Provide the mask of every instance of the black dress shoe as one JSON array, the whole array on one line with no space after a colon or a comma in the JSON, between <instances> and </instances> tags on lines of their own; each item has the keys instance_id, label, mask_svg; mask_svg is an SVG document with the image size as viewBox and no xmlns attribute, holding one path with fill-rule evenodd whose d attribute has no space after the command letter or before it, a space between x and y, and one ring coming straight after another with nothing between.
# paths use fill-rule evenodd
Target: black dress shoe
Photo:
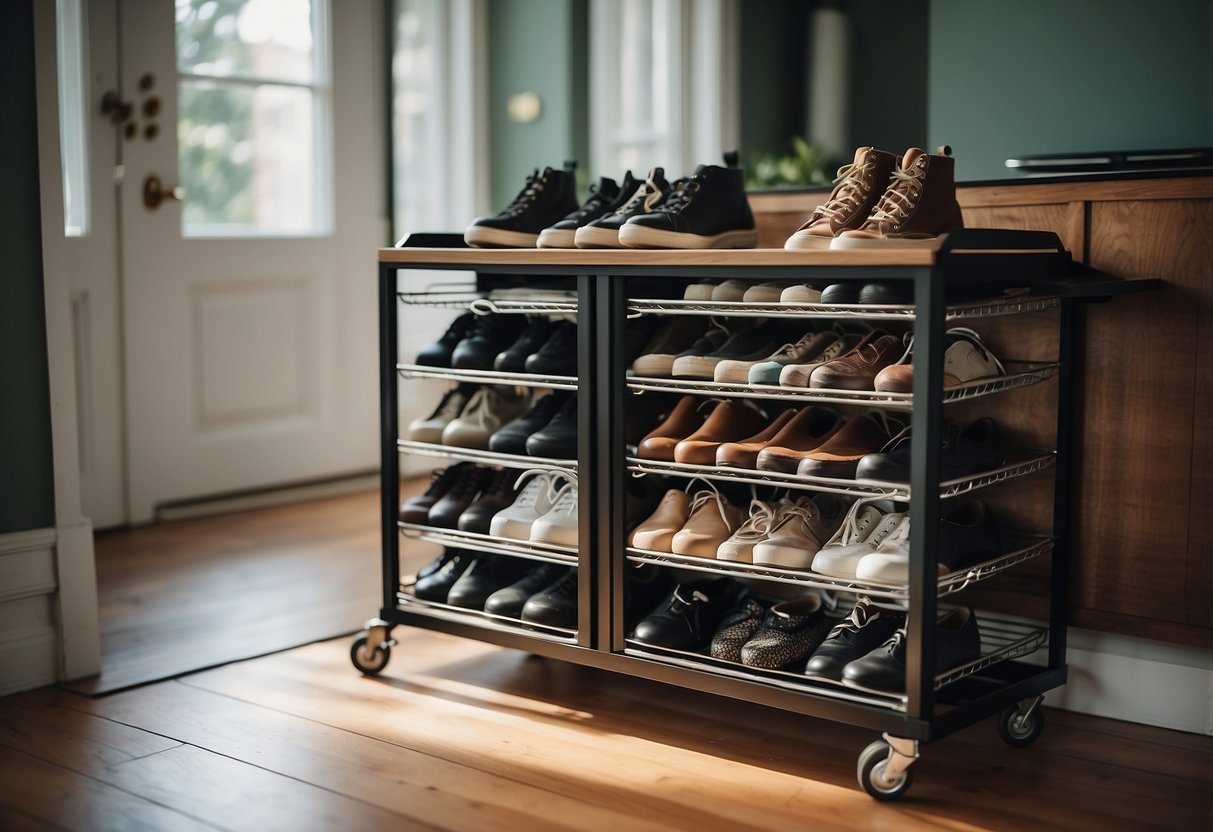
<instances>
[{"instance_id":1,"label":"black dress shoe","mask_svg":"<svg viewBox=\"0 0 1213 832\"><path fill-rule=\"evenodd\" d=\"M519 618L526 603L530 598L555 583L569 567L551 563L540 563L516 582L495 592L485 601L483 611L513 618Z\"/></svg>"},{"instance_id":2,"label":"black dress shoe","mask_svg":"<svg viewBox=\"0 0 1213 832\"><path fill-rule=\"evenodd\" d=\"M492 517L503 508L513 504L517 494L514 485L519 476L516 469L498 469L493 474L474 502L459 515L457 523L458 530L482 534L489 534Z\"/></svg>"},{"instance_id":3,"label":"black dress shoe","mask_svg":"<svg viewBox=\"0 0 1213 832\"><path fill-rule=\"evenodd\" d=\"M550 336L554 322L543 316L531 316L525 328L516 340L494 358L494 369L503 372L525 372L526 359L541 348Z\"/></svg>"},{"instance_id":4,"label":"black dress shoe","mask_svg":"<svg viewBox=\"0 0 1213 832\"><path fill-rule=\"evenodd\" d=\"M996 468L1004 463L1008 450L997 424L987 416L974 421L962 430L955 422L945 422L939 464L940 482L971 475ZM880 453L867 455L858 460L856 478L901 482L908 482L910 478L910 435L908 429L900 434Z\"/></svg>"},{"instance_id":5,"label":"black dress shoe","mask_svg":"<svg viewBox=\"0 0 1213 832\"><path fill-rule=\"evenodd\" d=\"M526 441L526 451L529 456L552 459L573 459L577 457L578 444L577 425L577 401L575 394L569 396L563 403L560 409L545 426L531 435Z\"/></svg>"},{"instance_id":6,"label":"black dress shoe","mask_svg":"<svg viewBox=\"0 0 1213 832\"><path fill-rule=\"evenodd\" d=\"M866 655L847 664L843 670L843 684L884 691L901 692L905 687L905 644L906 632L903 628L895 631L887 641ZM962 607L948 612L936 622L935 637L935 673L938 674L976 659L980 656L981 641L975 616L970 608Z\"/></svg>"},{"instance_id":7,"label":"black dress shoe","mask_svg":"<svg viewBox=\"0 0 1213 832\"><path fill-rule=\"evenodd\" d=\"M441 498L436 501L427 514L427 523L432 526L452 529L457 528L459 519L462 514L489 483L493 475L493 469L474 465L464 471Z\"/></svg>"},{"instance_id":8,"label":"black dress shoe","mask_svg":"<svg viewBox=\"0 0 1213 832\"><path fill-rule=\"evenodd\" d=\"M531 435L548 425L568 399L574 395L572 391L558 390L534 400L523 414L493 433L489 440L489 451L527 456L527 441Z\"/></svg>"},{"instance_id":9,"label":"black dress shoe","mask_svg":"<svg viewBox=\"0 0 1213 832\"><path fill-rule=\"evenodd\" d=\"M486 370L492 369L496 356L517 340L526 325L526 316L510 314L489 314L475 316L471 331L453 350L451 364L452 368Z\"/></svg>"},{"instance_id":10,"label":"black dress shoe","mask_svg":"<svg viewBox=\"0 0 1213 832\"><path fill-rule=\"evenodd\" d=\"M475 553L465 549L447 548L439 560L437 567L424 576L419 573L413 589L413 595L419 599L445 603L451 588L460 577L479 556ZM427 569L434 564L427 564Z\"/></svg>"},{"instance_id":11,"label":"black dress shoe","mask_svg":"<svg viewBox=\"0 0 1213 832\"><path fill-rule=\"evenodd\" d=\"M530 565L529 561L504 555L482 554L478 559L468 568L450 588L446 603L451 605L469 609L482 610L488 597L499 590L516 582Z\"/></svg>"},{"instance_id":12,"label":"black dress shoe","mask_svg":"<svg viewBox=\"0 0 1213 832\"><path fill-rule=\"evenodd\" d=\"M459 343L470 334L475 316L472 312L467 312L457 317L438 341L424 347L418 354L416 363L420 365L448 368L451 367L452 352Z\"/></svg>"},{"instance_id":13,"label":"black dress shoe","mask_svg":"<svg viewBox=\"0 0 1213 832\"><path fill-rule=\"evenodd\" d=\"M428 524L428 514L433 505L448 492L465 472L474 467L474 463L464 462L434 471L431 483L424 494L410 497L403 502L398 515L401 521L418 524Z\"/></svg>"},{"instance_id":14,"label":"black dress shoe","mask_svg":"<svg viewBox=\"0 0 1213 832\"><path fill-rule=\"evenodd\" d=\"M861 286L858 282L849 281L845 282L827 285L822 291L819 303L823 305L848 304L854 304L859 303Z\"/></svg>"},{"instance_id":15,"label":"black dress shoe","mask_svg":"<svg viewBox=\"0 0 1213 832\"><path fill-rule=\"evenodd\" d=\"M985 503L978 498L961 502L941 519L937 548L940 567L950 572L992 559L1002 554L1003 548L998 526Z\"/></svg>"},{"instance_id":16,"label":"black dress shoe","mask_svg":"<svg viewBox=\"0 0 1213 832\"><path fill-rule=\"evenodd\" d=\"M566 629L575 629L577 625L577 588L578 584L577 569L566 567L567 571L546 588L528 599L522 609L521 618L524 622Z\"/></svg>"},{"instance_id":17,"label":"black dress shoe","mask_svg":"<svg viewBox=\"0 0 1213 832\"><path fill-rule=\"evenodd\" d=\"M681 583L674 589L665 603L638 623L630 637L642 643L678 650L696 650L709 642L724 614L731 609L741 588L731 577Z\"/></svg>"},{"instance_id":18,"label":"black dress shoe","mask_svg":"<svg viewBox=\"0 0 1213 832\"><path fill-rule=\"evenodd\" d=\"M624 613L625 629L630 629L642 618L653 612L655 607L669 594L673 582L669 571L651 564L637 564L627 569L624 578Z\"/></svg>"},{"instance_id":19,"label":"black dress shoe","mask_svg":"<svg viewBox=\"0 0 1213 832\"><path fill-rule=\"evenodd\" d=\"M526 358L525 369L527 373L549 376L577 376L577 325L571 321L561 320L554 325L548 338L538 350Z\"/></svg>"},{"instance_id":20,"label":"black dress shoe","mask_svg":"<svg viewBox=\"0 0 1213 832\"><path fill-rule=\"evenodd\" d=\"M844 669L849 663L865 656L890 638L895 631L904 625L904 615L891 613L874 605L866 598L860 598L848 617L833 627L821 645L814 651L807 664L805 672L808 676L841 681Z\"/></svg>"}]
</instances>

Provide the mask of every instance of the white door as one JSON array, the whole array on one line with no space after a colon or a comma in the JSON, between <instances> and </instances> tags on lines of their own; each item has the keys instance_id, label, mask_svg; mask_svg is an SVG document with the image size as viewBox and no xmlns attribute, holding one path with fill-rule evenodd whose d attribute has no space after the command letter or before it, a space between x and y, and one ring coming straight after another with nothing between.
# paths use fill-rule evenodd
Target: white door
<instances>
[{"instance_id":1,"label":"white door","mask_svg":"<svg viewBox=\"0 0 1213 832\"><path fill-rule=\"evenodd\" d=\"M121 144L120 235L129 521L151 520L158 505L371 469L377 465L377 429L375 249L384 242L386 205L383 196L381 6L374 0L125 0L120 5L120 81L123 98L134 107Z\"/></svg>"}]
</instances>

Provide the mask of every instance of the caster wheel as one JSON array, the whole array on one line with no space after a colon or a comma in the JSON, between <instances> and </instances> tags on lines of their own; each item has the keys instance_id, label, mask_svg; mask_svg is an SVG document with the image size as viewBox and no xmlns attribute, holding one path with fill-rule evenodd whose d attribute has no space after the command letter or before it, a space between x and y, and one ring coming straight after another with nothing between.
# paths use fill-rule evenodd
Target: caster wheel
<instances>
[{"instance_id":1,"label":"caster wheel","mask_svg":"<svg viewBox=\"0 0 1213 832\"><path fill-rule=\"evenodd\" d=\"M1044 727L1044 711L1039 706L1033 709L1027 716L1021 715L1017 706L1010 706L1001 713L997 725L998 733L1004 742L1013 747L1025 747L1033 743L1042 734Z\"/></svg>"},{"instance_id":2,"label":"caster wheel","mask_svg":"<svg viewBox=\"0 0 1213 832\"><path fill-rule=\"evenodd\" d=\"M366 636L361 636L354 641L351 647L350 655L353 665L362 673L368 675L376 675L382 671L390 659L390 648L386 646L368 647L368 640Z\"/></svg>"},{"instance_id":3,"label":"caster wheel","mask_svg":"<svg viewBox=\"0 0 1213 832\"><path fill-rule=\"evenodd\" d=\"M912 784L912 771L908 769L894 782L885 781L885 769L890 750L889 744L883 740L876 740L867 746L858 758L857 774L860 785L872 798L881 801L893 801L903 796Z\"/></svg>"}]
</instances>

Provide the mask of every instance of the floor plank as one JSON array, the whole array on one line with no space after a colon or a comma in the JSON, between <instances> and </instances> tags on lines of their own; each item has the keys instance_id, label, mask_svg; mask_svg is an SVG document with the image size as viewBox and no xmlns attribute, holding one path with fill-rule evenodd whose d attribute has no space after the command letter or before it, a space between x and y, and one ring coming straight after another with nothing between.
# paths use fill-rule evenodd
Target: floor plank
<instances>
[{"instance_id":1,"label":"floor plank","mask_svg":"<svg viewBox=\"0 0 1213 832\"><path fill-rule=\"evenodd\" d=\"M374 491L226 515L165 523L140 529L100 532L95 538L102 651L102 674L67 686L84 693L105 693L353 632L378 611L381 595L378 491ZM434 556L438 548L415 541L402 541L402 563L416 566ZM422 478L403 484L402 495L422 491L429 480Z\"/></svg>"}]
</instances>

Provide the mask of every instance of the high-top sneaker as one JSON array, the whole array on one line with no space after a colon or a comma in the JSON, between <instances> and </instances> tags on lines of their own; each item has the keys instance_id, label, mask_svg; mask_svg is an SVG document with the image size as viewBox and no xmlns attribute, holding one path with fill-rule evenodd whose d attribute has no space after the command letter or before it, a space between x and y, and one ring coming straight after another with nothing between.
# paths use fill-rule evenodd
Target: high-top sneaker
<instances>
[{"instance_id":1,"label":"high-top sneaker","mask_svg":"<svg viewBox=\"0 0 1213 832\"><path fill-rule=\"evenodd\" d=\"M785 244L785 249L828 249L834 238L843 231L859 228L871 214L885 190L893 170L899 161L893 154L870 147L861 147L856 150L853 162L840 168L834 181L835 186L828 200L822 205L818 206L801 227L789 237Z\"/></svg>"},{"instance_id":2,"label":"high-top sneaker","mask_svg":"<svg viewBox=\"0 0 1213 832\"><path fill-rule=\"evenodd\" d=\"M949 230L965 227L956 197L954 175L954 160L950 155L950 148L943 146L938 154L929 154L917 147L907 150L899 167L894 168L890 181L875 210L859 228L842 232L830 245L831 250L882 247L928 247L937 245L937 236Z\"/></svg>"},{"instance_id":3,"label":"high-top sneaker","mask_svg":"<svg viewBox=\"0 0 1213 832\"><path fill-rule=\"evenodd\" d=\"M672 190L672 185L665 179L663 167L654 167L650 172L647 179L639 185L629 198L620 206L575 231L575 244L577 248L623 248L619 240L619 230L632 217L650 213L662 204Z\"/></svg>"},{"instance_id":4,"label":"high-top sneaker","mask_svg":"<svg viewBox=\"0 0 1213 832\"><path fill-rule=\"evenodd\" d=\"M476 218L465 232L464 240L471 247L517 247L530 248L536 246L540 232L578 210L575 177L576 162L566 162L563 171L545 167L542 172L536 169L527 179L523 188L510 204L496 216Z\"/></svg>"},{"instance_id":5,"label":"high-top sneaker","mask_svg":"<svg viewBox=\"0 0 1213 832\"><path fill-rule=\"evenodd\" d=\"M640 183L627 170L621 185L609 178L603 177L597 185L591 185L590 195L579 209L540 233L537 244L539 248L575 248L575 239L577 230L621 206L634 194Z\"/></svg>"},{"instance_id":6,"label":"high-top sneaker","mask_svg":"<svg viewBox=\"0 0 1213 832\"><path fill-rule=\"evenodd\" d=\"M743 172L737 165L737 151L730 151L723 156L726 166L700 165L653 213L632 218L620 229L619 240L625 247L694 249L751 248L757 245L757 232L754 218L746 197Z\"/></svg>"}]
</instances>

